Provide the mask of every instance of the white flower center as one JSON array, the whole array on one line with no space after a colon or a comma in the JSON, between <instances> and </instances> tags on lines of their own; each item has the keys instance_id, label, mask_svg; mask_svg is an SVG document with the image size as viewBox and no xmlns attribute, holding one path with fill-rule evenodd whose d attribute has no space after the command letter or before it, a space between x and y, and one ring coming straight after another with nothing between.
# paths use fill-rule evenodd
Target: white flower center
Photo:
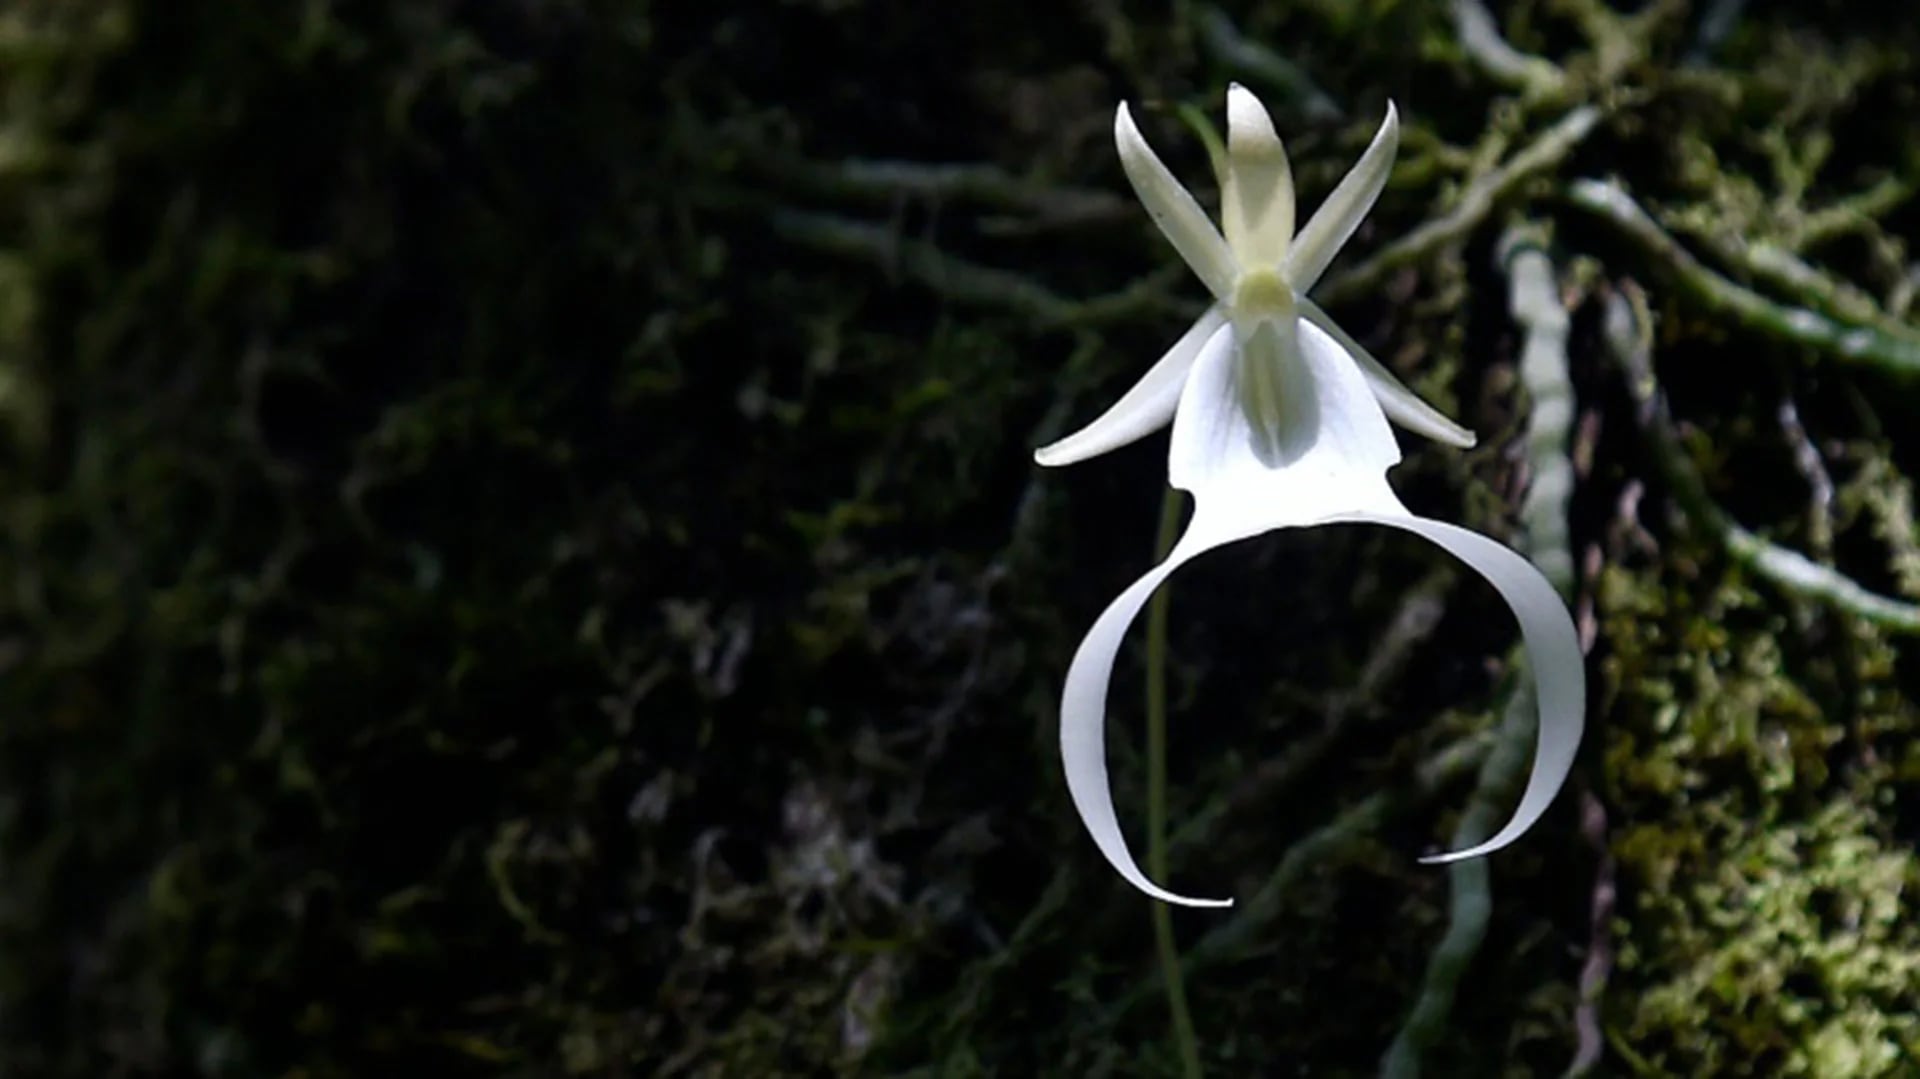
<instances>
[{"instance_id":1,"label":"white flower center","mask_svg":"<svg viewBox=\"0 0 1920 1079\"><path fill-rule=\"evenodd\" d=\"M1235 282L1232 304L1234 320L1249 331L1256 322L1290 319L1296 312L1295 292L1277 270L1260 267L1241 272Z\"/></svg>"}]
</instances>

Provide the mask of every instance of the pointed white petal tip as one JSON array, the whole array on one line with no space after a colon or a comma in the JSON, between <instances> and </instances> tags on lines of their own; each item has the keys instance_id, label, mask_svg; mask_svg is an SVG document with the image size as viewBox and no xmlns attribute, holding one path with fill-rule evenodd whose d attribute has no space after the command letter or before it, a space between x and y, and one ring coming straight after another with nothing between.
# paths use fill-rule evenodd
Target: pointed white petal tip
<instances>
[{"instance_id":1,"label":"pointed white petal tip","mask_svg":"<svg viewBox=\"0 0 1920 1079\"><path fill-rule=\"evenodd\" d=\"M1035 463L1043 467L1056 468L1078 463L1105 452L1107 448L1087 449L1081 445L1082 439L1078 436L1070 436L1032 451Z\"/></svg>"},{"instance_id":2,"label":"pointed white petal tip","mask_svg":"<svg viewBox=\"0 0 1920 1079\"><path fill-rule=\"evenodd\" d=\"M1127 103L1123 100L1117 106L1114 128L1116 141L1124 154L1129 148L1129 143L1140 143L1144 142L1136 123L1131 116Z\"/></svg>"},{"instance_id":3,"label":"pointed white petal tip","mask_svg":"<svg viewBox=\"0 0 1920 1079\"><path fill-rule=\"evenodd\" d=\"M1143 154L1151 155L1151 150L1147 146L1143 137L1130 113L1127 103L1123 100L1117 107L1114 124L1114 134L1116 146L1123 163L1131 169L1133 161Z\"/></svg>"},{"instance_id":4,"label":"pointed white petal tip","mask_svg":"<svg viewBox=\"0 0 1920 1079\"><path fill-rule=\"evenodd\" d=\"M1282 145L1269 114L1255 95L1237 83L1232 83L1228 91L1228 144L1230 152L1237 155L1282 152Z\"/></svg>"},{"instance_id":5,"label":"pointed white petal tip","mask_svg":"<svg viewBox=\"0 0 1920 1079\"><path fill-rule=\"evenodd\" d=\"M1369 370L1368 374L1378 400L1392 422L1401 428L1459 450L1471 450L1477 446L1477 433L1456 423L1415 396L1403 386L1397 388L1409 396L1410 400L1399 400L1388 396L1394 390L1373 381L1373 373Z\"/></svg>"},{"instance_id":6,"label":"pointed white petal tip","mask_svg":"<svg viewBox=\"0 0 1920 1079\"><path fill-rule=\"evenodd\" d=\"M1420 857L1418 861L1425 865L1445 865L1486 856L1506 845L1483 844L1472 848Z\"/></svg>"}]
</instances>

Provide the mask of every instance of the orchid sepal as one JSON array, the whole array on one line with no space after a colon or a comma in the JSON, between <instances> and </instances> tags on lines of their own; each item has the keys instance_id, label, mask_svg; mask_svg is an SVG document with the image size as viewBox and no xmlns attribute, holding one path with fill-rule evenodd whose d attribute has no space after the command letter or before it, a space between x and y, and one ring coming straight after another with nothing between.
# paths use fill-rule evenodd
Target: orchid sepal
<instances>
[{"instance_id":1,"label":"orchid sepal","mask_svg":"<svg viewBox=\"0 0 1920 1079\"><path fill-rule=\"evenodd\" d=\"M1228 300L1238 271L1224 238L1194 198L1158 158L1139 131L1123 101L1116 111L1115 136L1123 169L1136 194L1162 232L1217 299Z\"/></svg>"},{"instance_id":2,"label":"orchid sepal","mask_svg":"<svg viewBox=\"0 0 1920 1079\"><path fill-rule=\"evenodd\" d=\"M1130 444L1165 427L1172 420L1186 376L1203 344L1227 321L1223 307L1216 305L1209 308L1151 369L1110 408L1081 429L1034 451L1035 463L1053 468L1076 463Z\"/></svg>"}]
</instances>

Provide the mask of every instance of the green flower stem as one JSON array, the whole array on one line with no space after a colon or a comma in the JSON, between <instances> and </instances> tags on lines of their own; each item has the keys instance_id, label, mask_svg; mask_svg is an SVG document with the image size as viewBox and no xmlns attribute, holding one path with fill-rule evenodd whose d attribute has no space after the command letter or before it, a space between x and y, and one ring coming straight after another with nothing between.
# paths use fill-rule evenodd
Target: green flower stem
<instances>
[{"instance_id":1,"label":"green flower stem","mask_svg":"<svg viewBox=\"0 0 1920 1079\"><path fill-rule=\"evenodd\" d=\"M1159 882L1168 879L1166 741L1166 670L1167 630L1170 587L1164 583L1151 598L1148 614L1148 646L1146 676L1148 837L1147 862L1150 875ZM1150 903L1157 954L1184 1076L1195 1079L1202 1074L1196 1033L1185 996L1183 975L1168 904L1156 901ZM1165 559L1176 541L1181 519L1182 495L1170 486L1164 494L1156 542L1156 562Z\"/></svg>"}]
</instances>

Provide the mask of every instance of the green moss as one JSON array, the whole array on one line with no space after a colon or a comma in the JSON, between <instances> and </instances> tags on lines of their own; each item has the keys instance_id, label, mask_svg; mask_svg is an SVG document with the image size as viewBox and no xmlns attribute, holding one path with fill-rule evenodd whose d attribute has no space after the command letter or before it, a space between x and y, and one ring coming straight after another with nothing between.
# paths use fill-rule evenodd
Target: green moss
<instances>
[{"instance_id":1,"label":"green moss","mask_svg":"<svg viewBox=\"0 0 1920 1079\"><path fill-rule=\"evenodd\" d=\"M1780 626L1761 597L1733 579L1659 588L1618 569L1605 578L1610 684L1617 686L1619 726L1608 734L1609 780L1629 819L1616 846L1622 887L1620 972L1613 985L1614 1034L1661 1072L1873 1076L1902 1074L1920 1031L1912 1017L1920 1001L1920 941L1909 899L1920 882L1920 860L1899 837L1895 806L1912 795L1883 762L1837 751L1849 724L1814 707L1806 681L1782 656ZM1892 686L1886 643L1864 635L1857 640L1861 700L1852 727L1872 729L1891 746L1912 737L1916 711Z\"/></svg>"}]
</instances>

